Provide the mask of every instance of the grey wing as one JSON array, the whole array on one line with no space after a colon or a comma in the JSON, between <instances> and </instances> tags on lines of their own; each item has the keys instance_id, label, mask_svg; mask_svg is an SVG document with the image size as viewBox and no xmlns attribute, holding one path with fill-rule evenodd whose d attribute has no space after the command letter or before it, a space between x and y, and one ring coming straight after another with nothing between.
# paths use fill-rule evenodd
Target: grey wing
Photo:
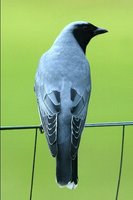
<instances>
[{"instance_id":1,"label":"grey wing","mask_svg":"<svg viewBox=\"0 0 133 200\"><path fill-rule=\"evenodd\" d=\"M75 89L71 88L71 99L73 102L73 106L71 110L72 115L71 122L71 155L72 159L76 159L74 158L76 157L79 145L82 131L83 131L84 126L87 112L87 108L90 94L86 89L81 97Z\"/></svg>"},{"instance_id":2,"label":"grey wing","mask_svg":"<svg viewBox=\"0 0 133 200\"><path fill-rule=\"evenodd\" d=\"M57 148L57 131L58 115L60 111L60 92L56 91L53 91L49 93L46 93L45 91L41 94L39 95L40 90L38 93L36 90L35 90L37 97L38 104L39 108L40 115L43 128L46 134L47 141L49 146L49 148L53 157L55 157L57 154L58 149Z\"/></svg>"}]
</instances>

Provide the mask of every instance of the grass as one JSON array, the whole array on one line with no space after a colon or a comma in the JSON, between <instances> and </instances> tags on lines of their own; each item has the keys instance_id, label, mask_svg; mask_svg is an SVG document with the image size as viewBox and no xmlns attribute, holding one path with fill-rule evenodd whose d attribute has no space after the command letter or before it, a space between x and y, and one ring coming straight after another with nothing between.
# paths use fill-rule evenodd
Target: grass
<instances>
[{"instance_id":1,"label":"grass","mask_svg":"<svg viewBox=\"0 0 133 200\"><path fill-rule=\"evenodd\" d=\"M48 1L35 1L4 0L2 3L2 66L1 73L2 83L1 90L2 94L1 101L1 107L2 125L19 125L40 124L39 120L35 96L33 91L34 77L40 56L49 48L60 31L68 22L79 20L86 20L109 30L108 34L97 37L92 40L87 49L87 57L91 65L92 83L93 90L89 107L87 122L118 121L128 121L133 120L133 61L132 57L133 47L133 29L131 25L133 18L133 5L132 1L86 1L72 0L62 1L60 0L52 2ZM39 135L38 141L33 200L42 200L46 198L50 200L54 198L59 200L72 198L74 200L80 200L83 198L95 200L99 199L106 200L111 200L115 197L117 174L118 176L121 135L121 128L97 128L95 129L85 129L80 147L79 166L79 187L74 191L58 188L55 182L55 160L51 158L46 141L43 135ZM11 132L7 131L2 133L2 200L23 200L28 199L31 169L34 134L30 131ZM133 183L133 173L132 175L133 162L132 153L133 131L133 127L128 127L126 134L123 173L119 200L131 200L133 197L132 187Z\"/></svg>"}]
</instances>

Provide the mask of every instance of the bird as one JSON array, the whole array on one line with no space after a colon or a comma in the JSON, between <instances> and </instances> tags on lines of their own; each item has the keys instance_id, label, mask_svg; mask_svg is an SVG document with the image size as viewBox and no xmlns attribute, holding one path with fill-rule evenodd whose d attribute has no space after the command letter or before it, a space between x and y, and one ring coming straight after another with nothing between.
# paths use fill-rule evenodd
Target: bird
<instances>
[{"instance_id":1,"label":"bird","mask_svg":"<svg viewBox=\"0 0 133 200\"><path fill-rule=\"evenodd\" d=\"M78 184L78 153L80 142L86 119L88 107L91 91L91 81L90 66L89 62L86 57L86 48L91 39L95 36L101 34L108 32L106 29L98 27L88 22L84 21L76 21L66 25L56 38L51 47L41 56L35 77L35 81L34 88L42 127L45 133L48 145L50 151L52 156L56 159L56 180L57 184L61 187L66 187L70 189L75 189Z\"/></svg>"}]
</instances>

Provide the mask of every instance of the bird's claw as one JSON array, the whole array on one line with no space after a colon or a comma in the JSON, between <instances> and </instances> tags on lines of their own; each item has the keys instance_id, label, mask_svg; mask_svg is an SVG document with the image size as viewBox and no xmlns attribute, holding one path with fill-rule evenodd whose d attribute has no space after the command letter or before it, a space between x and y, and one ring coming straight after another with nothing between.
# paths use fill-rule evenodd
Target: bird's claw
<instances>
[{"instance_id":1,"label":"bird's claw","mask_svg":"<svg viewBox=\"0 0 133 200\"><path fill-rule=\"evenodd\" d=\"M39 129L41 134L45 133L44 132L42 125L41 124Z\"/></svg>"}]
</instances>

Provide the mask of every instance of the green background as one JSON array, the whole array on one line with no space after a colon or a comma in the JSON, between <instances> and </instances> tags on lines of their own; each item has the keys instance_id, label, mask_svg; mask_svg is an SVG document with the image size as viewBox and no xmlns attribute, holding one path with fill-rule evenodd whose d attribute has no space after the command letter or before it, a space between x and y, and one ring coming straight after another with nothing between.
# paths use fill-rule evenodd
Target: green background
<instances>
[{"instance_id":1,"label":"green background","mask_svg":"<svg viewBox=\"0 0 133 200\"><path fill-rule=\"evenodd\" d=\"M91 65L92 85L92 91L87 122L91 123L113 121L133 121L133 0L94 0L64 0L56 0L52 1L48 0L2 0L2 68L1 72L2 84L2 96L1 100L2 116L2 125L27 125L40 124L39 120L36 101L33 89L35 72L37 67L40 56L49 48L60 31L65 25L73 21L82 20L88 21L97 25L108 29L109 33L104 35L98 36L91 41L87 49L87 57ZM115 196L119 166L121 138L121 127L114 127L110 128L89 128L84 130L80 147L79 156L79 184L76 190L72 191L65 188L61 189L55 184L55 161L50 155L44 135L39 134L38 139L37 154L33 195L33 200L53 199L64 200L68 199L79 200L83 199L100 200L114 200ZM2 200L29 200L29 194L32 162L34 138L34 131L23 130L25 131L10 131L2 132ZM127 127L126 131L123 169L119 200L133 200L133 127Z\"/></svg>"}]
</instances>

